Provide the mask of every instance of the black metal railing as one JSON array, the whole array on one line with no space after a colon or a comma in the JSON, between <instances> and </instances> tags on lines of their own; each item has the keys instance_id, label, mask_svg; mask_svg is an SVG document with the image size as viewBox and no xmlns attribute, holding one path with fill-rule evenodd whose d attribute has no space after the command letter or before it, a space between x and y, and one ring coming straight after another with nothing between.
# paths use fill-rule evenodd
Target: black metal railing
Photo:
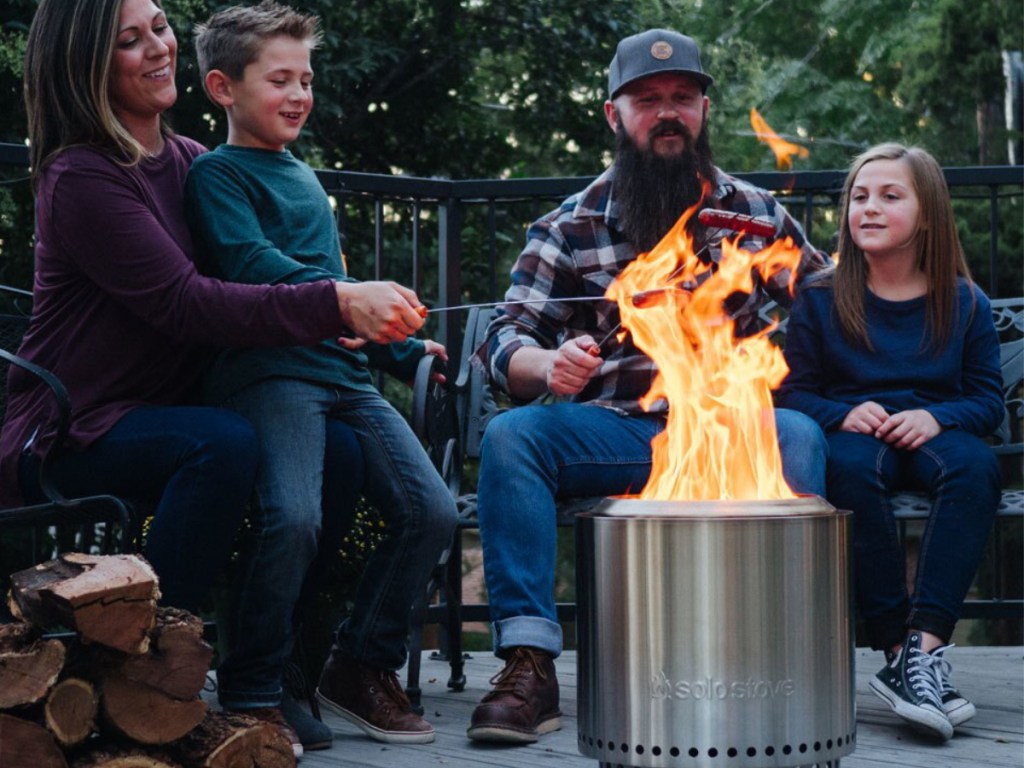
<instances>
[{"instance_id":1,"label":"black metal railing","mask_svg":"<svg viewBox=\"0 0 1024 768\"><path fill-rule=\"evenodd\" d=\"M321 170L316 172L327 193L334 199L352 274L365 279L393 279L413 287L427 304L442 306L499 299L507 282L508 267L522 246L527 225L566 196L582 189L593 177L456 180ZM1019 224L1008 240L1001 240L1006 223L1022 221L1021 202L1024 197L1024 166L981 166L944 169L953 200L967 212L975 242L968 255L976 276L992 297L1021 294L1020 273L1021 248ZM774 193L803 224L810 240L827 250L836 227L836 217L844 170L739 173L735 175ZM21 170L17 180L27 184L28 150L24 145L0 143L0 174L11 168ZM460 337L460 313L443 313L429 331L446 345Z\"/></svg>"}]
</instances>

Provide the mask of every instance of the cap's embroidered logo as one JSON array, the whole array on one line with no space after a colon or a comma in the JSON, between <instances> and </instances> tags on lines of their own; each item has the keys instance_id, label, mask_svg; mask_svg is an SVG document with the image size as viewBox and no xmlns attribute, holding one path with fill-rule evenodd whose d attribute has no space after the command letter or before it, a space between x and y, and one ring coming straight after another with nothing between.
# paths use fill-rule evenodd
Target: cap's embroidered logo
<instances>
[{"instance_id":1,"label":"cap's embroidered logo","mask_svg":"<svg viewBox=\"0 0 1024 768\"><path fill-rule=\"evenodd\" d=\"M664 61L670 59L673 54L673 50L670 44L665 41L658 41L652 44L650 51L653 58Z\"/></svg>"}]
</instances>

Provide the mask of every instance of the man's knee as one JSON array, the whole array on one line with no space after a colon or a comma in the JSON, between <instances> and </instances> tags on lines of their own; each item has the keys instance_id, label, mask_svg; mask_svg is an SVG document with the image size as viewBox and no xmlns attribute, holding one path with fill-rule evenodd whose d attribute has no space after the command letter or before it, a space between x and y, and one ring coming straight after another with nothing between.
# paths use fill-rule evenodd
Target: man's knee
<instances>
[{"instance_id":1,"label":"man's knee","mask_svg":"<svg viewBox=\"0 0 1024 768\"><path fill-rule=\"evenodd\" d=\"M488 424L481 446L481 463L489 465L510 463L516 465L520 464L522 453L532 452L539 439L543 441L543 434L546 430L542 407L525 406L507 411L498 415Z\"/></svg>"}]
</instances>

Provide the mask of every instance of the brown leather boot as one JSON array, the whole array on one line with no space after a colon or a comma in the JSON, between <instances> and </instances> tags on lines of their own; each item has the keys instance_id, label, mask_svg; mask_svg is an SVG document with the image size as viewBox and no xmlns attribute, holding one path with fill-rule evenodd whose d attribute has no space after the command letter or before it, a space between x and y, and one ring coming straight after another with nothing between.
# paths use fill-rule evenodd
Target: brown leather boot
<instances>
[{"instance_id":1,"label":"brown leather boot","mask_svg":"<svg viewBox=\"0 0 1024 768\"><path fill-rule=\"evenodd\" d=\"M552 655L537 649L523 646L514 648L503 670L490 681L494 687L474 710L468 735L473 740L520 743L535 743L540 735L560 729L559 688Z\"/></svg>"},{"instance_id":2,"label":"brown leather boot","mask_svg":"<svg viewBox=\"0 0 1024 768\"><path fill-rule=\"evenodd\" d=\"M374 739L388 743L418 744L432 742L436 736L433 727L414 711L394 671L368 666L332 653L324 666L316 692L317 698L323 706L354 724Z\"/></svg>"}]
</instances>

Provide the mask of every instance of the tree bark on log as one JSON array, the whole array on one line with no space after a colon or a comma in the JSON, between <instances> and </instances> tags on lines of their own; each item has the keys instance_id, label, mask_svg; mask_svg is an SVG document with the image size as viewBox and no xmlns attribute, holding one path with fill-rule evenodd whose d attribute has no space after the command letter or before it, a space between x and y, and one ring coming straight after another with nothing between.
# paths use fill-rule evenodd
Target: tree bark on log
<instances>
[{"instance_id":1,"label":"tree bark on log","mask_svg":"<svg viewBox=\"0 0 1024 768\"><path fill-rule=\"evenodd\" d=\"M180 701L156 689L116 675L104 677L101 693L101 704L104 720L117 732L137 742L148 745L163 744L179 739L202 722L207 712L207 705L198 698L188 701Z\"/></svg>"},{"instance_id":2,"label":"tree bark on log","mask_svg":"<svg viewBox=\"0 0 1024 768\"><path fill-rule=\"evenodd\" d=\"M86 680L72 677L63 680L52 689L47 697L43 712L46 726L62 747L73 747L83 742L96 729L96 718L98 710L98 697L94 686Z\"/></svg>"},{"instance_id":3,"label":"tree bark on log","mask_svg":"<svg viewBox=\"0 0 1024 768\"><path fill-rule=\"evenodd\" d=\"M149 631L154 625L156 601L159 597L156 574L146 560L134 555L96 556L72 553L12 575L10 607L13 614L45 628L60 624L76 631L84 641L97 643L132 654L144 654L149 648Z\"/></svg>"},{"instance_id":4,"label":"tree bark on log","mask_svg":"<svg viewBox=\"0 0 1024 768\"><path fill-rule=\"evenodd\" d=\"M149 653L129 658L120 666L120 674L131 680L151 686L177 699L186 700L194 699L202 691L213 655L213 648L203 640L203 623L200 618L179 609L162 607L157 609L155 626L151 634L151 648Z\"/></svg>"},{"instance_id":5,"label":"tree bark on log","mask_svg":"<svg viewBox=\"0 0 1024 768\"><path fill-rule=\"evenodd\" d=\"M40 703L57 680L65 659L65 648L59 640L40 640L36 629L27 624L14 624L0 625L0 709L7 709Z\"/></svg>"},{"instance_id":6,"label":"tree bark on log","mask_svg":"<svg viewBox=\"0 0 1024 768\"><path fill-rule=\"evenodd\" d=\"M248 768L295 768L296 763L291 744L278 728L248 716L231 713L211 711L199 726L168 748L179 761L190 768L234 768L239 765Z\"/></svg>"},{"instance_id":7,"label":"tree bark on log","mask_svg":"<svg viewBox=\"0 0 1024 768\"><path fill-rule=\"evenodd\" d=\"M69 768L66 759L52 735L39 724L7 714L0 714L0 765L4 768Z\"/></svg>"}]
</instances>

